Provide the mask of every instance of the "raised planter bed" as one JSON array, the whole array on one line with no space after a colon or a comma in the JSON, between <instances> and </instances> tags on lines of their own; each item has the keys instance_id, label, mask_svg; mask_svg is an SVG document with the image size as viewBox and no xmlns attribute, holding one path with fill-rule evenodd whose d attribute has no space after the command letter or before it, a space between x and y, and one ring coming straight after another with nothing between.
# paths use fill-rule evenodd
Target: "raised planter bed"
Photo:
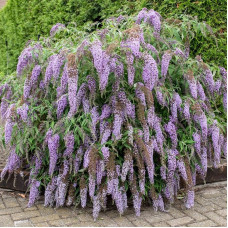
<instances>
[{"instance_id":1,"label":"raised planter bed","mask_svg":"<svg viewBox=\"0 0 228 228\"><path fill-rule=\"evenodd\" d=\"M29 173L28 171L17 171L9 176L8 174L6 175L4 180L1 182L0 183L0 188L5 188L19 191L26 192L28 187L28 183ZM227 180L227 164L226 160L222 160L222 161L219 167L216 169L211 166L208 167L207 175L206 179L206 183L209 183L223 181ZM204 184L204 181L198 177L197 178L197 185ZM2 170L0 168L0 174Z\"/></svg>"}]
</instances>

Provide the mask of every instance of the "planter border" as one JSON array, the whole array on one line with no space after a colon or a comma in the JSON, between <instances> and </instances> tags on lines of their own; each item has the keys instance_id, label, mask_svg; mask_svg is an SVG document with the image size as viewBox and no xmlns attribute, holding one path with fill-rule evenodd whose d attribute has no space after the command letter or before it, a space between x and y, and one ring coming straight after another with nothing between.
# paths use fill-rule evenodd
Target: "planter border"
<instances>
[{"instance_id":1,"label":"planter border","mask_svg":"<svg viewBox=\"0 0 228 228\"><path fill-rule=\"evenodd\" d=\"M0 188L9 189L24 192L26 192L28 189L29 172L27 171L16 171L10 175L7 173L4 179L0 184ZM211 183L215 182L226 181L227 179L227 165L226 161L223 160L218 168L208 167L207 174L205 181L205 182L198 176L197 175L196 181L196 185L201 185L207 183ZM2 172L1 168L0 170L0 174Z\"/></svg>"}]
</instances>

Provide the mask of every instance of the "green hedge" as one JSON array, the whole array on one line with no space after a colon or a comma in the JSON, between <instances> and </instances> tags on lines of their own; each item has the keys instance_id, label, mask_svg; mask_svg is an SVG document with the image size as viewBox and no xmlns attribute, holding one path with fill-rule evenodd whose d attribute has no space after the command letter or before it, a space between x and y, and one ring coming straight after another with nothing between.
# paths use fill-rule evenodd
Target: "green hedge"
<instances>
[{"instance_id":1,"label":"green hedge","mask_svg":"<svg viewBox=\"0 0 228 228\"><path fill-rule=\"evenodd\" d=\"M66 24L69 22L76 22L77 26L81 28L88 22L100 22L111 15L116 16L123 14L133 14L144 7L153 8L160 13L164 18L171 17L179 17L183 14L189 14L193 16L197 16L201 21L205 21L212 26L215 34L218 40L216 46L214 37L204 38L200 32L194 39L191 44L192 55L204 53L202 57L206 62L213 62L219 65L226 66L226 0L204 0L198 1L184 0L180 1L176 0L107 0L51 0L8 0L7 4L0 12L0 72L9 73L15 70L17 59L20 53L25 46L28 39L37 40L39 35L48 35L50 28L58 22ZM5 46L7 41L8 48Z\"/></svg>"}]
</instances>

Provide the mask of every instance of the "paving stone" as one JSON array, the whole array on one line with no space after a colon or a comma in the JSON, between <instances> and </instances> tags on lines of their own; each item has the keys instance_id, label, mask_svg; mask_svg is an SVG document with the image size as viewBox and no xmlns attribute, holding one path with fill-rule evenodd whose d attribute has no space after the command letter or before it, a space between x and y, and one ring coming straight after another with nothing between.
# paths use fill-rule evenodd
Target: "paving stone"
<instances>
[{"instance_id":1,"label":"paving stone","mask_svg":"<svg viewBox=\"0 0 228 228\"><path fill-rule=\"evenodd\" d=\"M59 227L63 227L64 225L64 224L61 219L59 219L57 220L50 221L47 223L51 226Z\"/></svg>"},{"instance_id":2,"label":"paving stone","mask_svg":"<svg viewBox=\"0 0 228 228\"><path fill-rule=\"evenodd\" d=\"M196 202L200 204L205 206L206 205L210 205L211 204L210 200L206 199L201 196L197 196L195 199Z\"/></svg>"},{"instance_id":3,"label":"paving stone","mask_svg":"<svg viewBox=\"0 0 228 228\"><path fill-rule=\"evenodd\" d=\"M15 221L14 224L15 227L31 227L32 225L30 221L28 220L22 220L18 221Z\"/></svg>"},{"instance_id":4,"label":"paving stone","mask_svg":"<svg viewBox=\"0 0 228 228\"><path fill-rule=\"evenodd\" d=\"M97 221L101 226L106 227L106 226L110 227L114 227L118 226L116 222L111 218L107 216L105 212L101 212L99 215L98 219L97 220Z\"/></svg>"},{"instance_id":5,"label":"paving stone","mask_svg":"<svg viewBox=\"0 0 228 228\"><path fill-rule=\"evenodd\" d=\"M227 193L224 186L220 187L220 184L215 185L208 184L196 192L196 201L193 209L186 210L183 204L183 200L179 200L174 203L167 212L155 212L152 207L143 204L140 217L135 216L134 210L133 206L129 206L125 213L120 217L116 207L110 207L105 211L100 213L97 221L93 221L91 206L84 209L72 207L69 208L65 207L56 209L50 208L45 208L43 205L43 199L36 203L36 206L27 209L28 198L16 197L10 193L2 193L0 188L0 226L34 226L38 227L49 226L88 227L99 227L138 226L145 227L151 226L155 227L180 226L194 226L198 227L202 226L206 227L217 226L226 226L227 220L226 221L227 212L226 195ZM13 206L8 208L4 207L6 204ZM9 195L2 198L1 194ZM18 204L14 208L13 204Z\"/></svg>"},{"instance_id":6,"label":"paving stone","mask_svg":"<svg viewBox=\"0 0 228 228\"><path fill-rule=\"evenodd\" d=\"M16 213L11 215L13 220L15 221L16 220L21 220L35 217L40 216L40 215L39 211L27 211L29 212L24 212Z\"/></svg>"},{"instance_id":7,"label":"paving stone","mask_svg":"<svg viewBox=\"0 0 228 228\"><path fill-rule=\"evenodd\" d=\"M133 226L132 222L130 222L127 218L123 217L115 217L117 218L113 218L114 222L116 222L118 226L127 227L132 227Z\"/></svg>"},{"instance_id":8,"label":"paving stone","mask_svg":"<svg viewBox=\"0 0 228 228\"><path fill-rule=\"evenodd\" d=\"M93 221L93 217L89 214L88 213L84 213L82 214L78 214L77 217L79 220L79 221L84 222Z\"/></svg>"},{"instance_id":9,"label":"paving stone","mask_svg":"<svg viewBox=\"0 0 228 228\"><path fill-rule=\"evenodd\" d=\"M131 222L132 222L138 219L137 215L136 217L135 214L131 214L129 215L124 215L124 217L125 217ZM141 217L141 216L140 215L140 217Z\"/></svg>"},{"instance_id":10,"label":"paving stone","mask_svg":"<svg viewBox=\"0 0 228 228\"><path fill-rule=\"evenodd\" d=\"M203 214L208 212L216 210L220 210L222 208L216 205L211 203L210 205L203 205L200 207L195 207L195 211L199 211L198 212Z\"/></svg>"},{"instance_id":11,"label":"paving stone","mask_svg":"<svg viewBox=\"0 0 228 228\"><path fill-rule=\"evenodd\" d=\"M190 210L185 210L184 213L188 216L189 216L197 221L202 221L208 218L206 218L206 217L193 209L188 209Z\"/></svg>"},{"instance_id":12,"label":"paving stone","mask_svg":"<svg viewBox=\"0 0 228 228\"><path fill-rule=\"evenodd\" d=\"M110 218L107 217L107 219L98 219L97 223L102 227L118 227L117 223Z\"/></svg>"},{"instance_id":13,"label":"paving stone","mask_svg":"<svg viewBox=\"0 0 228 228\"><path fill-rule=\"evenodd\" d=\"M145 217L145 218L147 221L148 222L151 224L158 223L163 221L172 220L173 218L170 214L166 213L162 212L164 213L160 213L160 215L154 216Z\"/></svg>"},{"instance_id":14,"label":"paving stone","mask_svg":"<svg viewBox=\"0 0 228 228\"><path fill-rule=\"evenodd\" d=\"M171 207L168 212L170 214L175 218L180 218L185 216L185 214L179 210L175 209L177 208Z\"/></svg>"},{"instance_id":15,"label":"paving stone","mask_svg":"<svg viewBox=\"0 0 228 228\"><path fill-rule=\"evenodd\" d=\"M59 215L61 218L68 218L74 216L76 216L76 212L75 214L74 211L73 211L68 208L57 208L59 209L55 209L55 213Z\"/></svg>"},{"instance_id":16,"label":"paving stone","mask_svg":"<svg viewBox=\"0 0 228 228\"><path fill-rule=\"evenodd\" d=\"M209 212L205 214L208 218L216 223L221 226L225 226L227 222L227 220L219 216L214 212Z\"/></svg>"},{"instance_id":17,"label":"paving stone","mask_svg":"<svg viewBox=\"0 0 228 228\"><path fill-rule=\"evenodd\" d=\"M105 212L108 217L113 218L119 217L119 213L115 210L117 209L108 211Z\"/></svg>"},{"instance_id":18,"label":"paving stone","mask_svg":"<svg viewBox=\"0 0 228 228\"><path fill-rule=\"evenodd\" d=\"M17 207L19 206L19 204L15 198L7 198L3 200L6 207L6 208Z\"/></svg>"},{"instance_id":19,"label":"paving stone","mask_svg":"<svg viewBox=\"0 0 228 228\"><path fill-rule=\"evenodd\" d=\"M227 217L227 209L223 209L215 211L218 215L225 217Z\"/></svg>"},{"instance_id":20,"label":"paving stone","mask_svg":"<svg viewBox=\"0 0 228 228\"><path fill-rule=\"evenodd\" d=\"M27 211L31 211L38 210L36 206L35 205L31 207L27 207L27 206L24 208L22 209L26 212Z\"/></svg>"},{"instance_id":21,"label":"paving stone","mask_svg":"<svg viewBox=\"0 0 228 228\"><path fill-rule=\"evenodd\" d=\"M55 212L54 208L49 207L45 207L42 205L37 205L38 210L40 211L41 215L51 215L56 213L56 210Z\"/></svg>"},{"instance_id":22,"label":"paving stone","mask_svg":"<svg viewBox=\"0 0 228 228\"><path fill-rule=\"evenodd\" d=\"M36 223L35 226L38 227L49 227L49 224L46 222L42 222L44 223Z\"/></svg>"},{"instance_id":23,"label":"paving stone","mask_svg":"<svg viewBox=\"0 0 228 228\"><path fill-rule=\"evenodd\" d=\"M98 227L101 225L99 223L89 222L81 222L79 223L73 224L69 227Z\"/></svg>"},{"instance_id":24,"label":"paving stone","mask_svg":"<svg viewBox=\"0 0 228 228\"><path fill-rule=\"evenodd\" d=\"M172 226L182 226L192 221L193 221L193 219L189 217L186 216L186 217L179 218L168 221L166 222Z\"/></svg>"},{"instance_id":25,"label":"paving stone","mask_svg":"<svg viewBox=\"0 0 228 228\"><path fill-rule=\"evenodd\" d=\"M213 221L209 220L204 220L206 221L197 222L186 225L189 227L210 227L217 226Z\"/></svg>"},{"instance_id":26,"label":"paving stone","mask_svg":"<svg viewBox=\"0 0 228 228\"><path fill-rule=\"evenodd\" d=\"M222 208L227 208L227 202L225 202L224 198L219 198L221 199L217 199L215 202L215 204Z\"/></svg>"},{"instance_id":27,"label":"paving stone","mask_svg":"<svg viewBox=\"0 0 228 228\"><path fill-rule=\"evenodd\" d=\"M75 223L80 222L78 218L74 217L70 217L72 218L67 218L61 219L64 226L67 225L69 225Z\"/></svg>"},{"instance_id":28,"label":"paving stone","mask_svg":"<svg viewBox=\"0 0 228 228\"><path fill-rule=\"evenodd\" d=\"M137 227L151 227L151 225L144 219L137 218L139 219L132 221L132 225L133 224Z\"/></svg>"},{"instance_id":29,"label":"paving stone","mask_svg":"<svg viewBox=\"0 0 228 228\"><path fill-rule=\"evenodd\" d=\"M30 219L32 223L35 223L33 224L38 223L50 221L57 220L61 218L57 215L56 214L52 214L52 215L41 216L32 218Z\"/></svg>"},{"instance_id":30,"label":"paving stone","mask_svg":"<svg viewBox=\"0 0 228 228\"><path fill-rule=\"evenodd\" d=\"M21 207L15 207L13 208L9 208L1 209L0 211L0 215L5 215L12 214L18 212L22 212L23 211Z\"/></svg>"},{"instance_id":31,"label":"paving stone","mask_svg":"<svg viewBox=\"0 0 228 228\"><path fill-rule=\"evenodd\" d=\"M0 216L0 227L9 226L7 227L14 226L14 223L11 218L10 215L4 215Z\"/></svg>"},{"instance_id":32,"label":"paving stone","mask_svg":"<svg viewBox=\"0 0 228 228\"><path fill-rule=\"evenodd\" d=\"M218 190L220 189L204 189L204 190L201 194L201 196L207 199L209 199L213 197L214 198L223 196L222 195L222 193Z\"/></svg>"},{"instance_id":33,"label":"paving stone","mask_svg":"<svg viewBox=\"0 0 228 228\"><path fill-rule=\"evenodd\" d=\"M170 225L165 222L161 222L153 224L153 227L170 227Z\"/></svg>"}]
</instances>

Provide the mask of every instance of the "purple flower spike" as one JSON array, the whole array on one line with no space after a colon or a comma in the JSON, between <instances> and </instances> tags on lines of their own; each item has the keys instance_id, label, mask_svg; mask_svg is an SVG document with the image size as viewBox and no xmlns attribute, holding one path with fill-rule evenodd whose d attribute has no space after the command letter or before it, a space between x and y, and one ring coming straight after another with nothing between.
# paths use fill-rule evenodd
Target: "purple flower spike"
<instances>
[{"instance_id":1,"label":"purple flower spike","mask_svg":"<svg viewBox=\"0 0 228 228\"><path fill-rule=\"evenodd\" d=\"M227 110L227 93L226 91L223 95L223 105L226 112Z\"/></svg>"},{"instance_id":2,"label":"purple flower spike","mask_svg":"<svg viewBox=\"0 0 228 228\"><path fill-rule=\"evenodd\" d=\"M102 69L103 63L102 65L103 55L102 44L100 40L95 40L92 44L90 48L90 50L92 54L93 58L94 66L96 69L99 75L100 73L101 75Z\"/></svg>"},{"instance_id":3,"label":"purple flower spike","mask_svg":"<svg viewBox=\"0 0 228 228\"><path fill-rule=\"evenodd\" d=\"M210 69L205 64L204 67L204 79L205 83L207 86L211 94L213 93L215 84L213 77L213 75Z\"/></svg>"},{"instance_id":4,"label":"purple flower spike","mask_svg":"<svg viewBox=\"0 0 228 228\"><path fill-rule=\"evenodd\" d=\"M24 84L24 91L23 96L24 94L24 99L27 100L30 94L31 90L31 84L29 79L27 77Z\"/></svg>"},{"instance_id":5,"label":"purple flower spike","mask_svg":"<svg viewBox=\"0 0 228 228\"><path fill-rule=\"evenodd\" d=\"M145 64L143 68L143 72L142 75L145 85L148 89L152 91L152 90L156 84L158 80L158 71L156 62L151 55L147 54L143 55Z\"/></svg>"},{"instance_id":6,"label":"purple flower spike","mask_svg":"<svg viewBox=\"0 0 228 228\"><path fill-rule=\"evenodd\" d=\"M64 138L66 149L64 153L64 156L71 157L72 152L73 154L74 146L74 137L73 133L69 132L69 134L68 132Z\"/></svg>"},{"instance_id":7,"label":"purple flower spike","mask_svg":"<svg viewBox=\"0 0 228 228\"><path fill-rule=\"evenodd\" d=\"M184 161L182 160L177 160L177 167L182 177L186 182L187 180L187 175Z\"/></svg>"},{"instance_id":8,"label":"purple flower spike","mask_svg":"<svg viewBox=\"0 0 228 228\"><path fill-rule=\"evenodd\" d=\"M68 67L67 62L64 67L61 79L61 84L57 89L57 99L58 99L64 94L67 92L68 78Z\"/></svg>"},{"instance_id":9,"label":"purple flower spike","mask_svg":"<svg viewBox=\"0 0 228 228\"><path fill-rule=\"evenodd\" d=\"M187 195L185 199L185 205L187 209L188 207L188 209L193 207L194 205L194 199L195 195L194 190L189 190L187 193Z\"/></svg>"},{"instance_id":10,"label":"purple flower spike","mask_svg":"<svg viewBox=\"0 0 228 228\"><path fill-rule=\"evenodd\" d=\"M153 200L153 204L155 211L160 210L161 211L165 211L164 206L164 202L162 197L161 194L158 194L158 196L156 200Z\"/></svg>"},{"instance_id":11,"label":"purple flower spike","mask_svg":"<svg viewBox=\"0 0 228 228\"><path fill-rule=\"evenodd\" d=\"M117 110L114 114L114 118L113 129L113 135L115 136L115 140L117 140L121 139L122 135L121 133L121 129L123 121L123 119L121 113L120 114Z\"/></svg>"},{"instance_id":12,"label":"purple flower spike","mask_svg":"<svg viewBox=\"0 0 228 228\"><path fill-rule=\"evenodd\" d=\"M184 104L183 114L185 119L189 121L190 119L190 112L189 108L190 110L190 105L188 101L186 100Z\"/></svg>"},{"instance_id":13,"label":"purple flower spike","mask_svg":"<svg viewBox=\"0 0 228 228\"><path fill-rule=\"evenodd\" d=\"M143 85L143 84L139 82L138 84L137 82L137 86L135 92L136 96L145 107L146 107L146 104L145 95L142 90L141 88Z\"/></svg>"},{"instance_id":14,"label":"purple flower spike","mask_svg":"<svg viewBox=\"0 0 228 228\"><path fill-rule=\"evenodd\" d=\"M133 204L136 215L136 216L140 216L141 205L142 199L138 192L137 193L133 195Z\"/></svg>"},{"instance_id":15,"label":"purple flower spike","mask_svg":"<svg viewBox=\"0 0 228 228\"><path fill-rule=\"evenodd\" d=\"M177 48L176 49L174 52L175 56L176 54L177 56L185 59L185 57L186 57L184 53L181 49Z\"/></svg>"},{"instance_id":16,"label":"purple flower spike","mask_svg":"<svg viewBox=\"0 0 228 228\"><path fill-rule=\"evenodd\" d=\"M200 134L196 133L193 134L193 139L195 143L194 142L194 147L196 151L196 152L200 157L201 155L201 138Z\"/></svg>"},{"instance_id":17,"label":"purple flower spike","mask_svg":"<svg viewBox=\"0 0 228 228\"><path fill-rule=\"evenodd\" d=\"M142 20L146 17L147 13L147 9L145 8L144 8L138 13L137 17L136 24L140 24Z\"/></svg>"},{"instance_id":18,"label":"purple flower spike","mask_svg":"<svg viewBox=\"0 0 228 228\"><path fill-rule=\"evenodd\" d=\"M38 58L38 54L36 52L34 55L34 51L36 50L40 50L42 47L38 44L37 44L33 47L30 46L24 49L18 59L17 70L17 76L21 76L26 68L32 63L33 63L36 58Z\"/></svg>"},{"instance_id":19,"label":"purple flower spike","mask_svg":"<svg viewBox=\"0 0 228 228\"><path fill-rule=\"evenodd\" d=\"M107 162L110 154L109 149L108 147L103 146L101 149L104 159L105 162Z\"/></svg>"},{"instance_id":20,"label":"purple flower spike","mask_svg":"<svg viewBox=\"0 0 228 228\"><path fill-rule=\"evenodd\" d=\"M50 36L53 37L56 33L58 31L61 29L64 29L65 27L65 25L60 23L58 23L52 27L50 31Z\"/></svg>"},{"instance_id":21,"label":"purple flower spike","mask_svg":"<svg viewBox=\"0 0 228 228\"><path fill-rule=\"evenodd\" d=\"M215 83L214 91L217 93L219 93L221 87L222 81L221 80L217 80Z\"/></svg>"},{"instance_id":22,"label":"purple flower spike","mask_svg":"<svg viewBox=\"0 0 228 228\"><path fill-rule=\"evenodd\" d=\"M58 153L59 141L60 139L58 134L55 134L55 135L49 138L48 141L49 154L50 158L49 169L49 174L51 177L53 173L55 168L58 157Z\"/></svg>"},{"instance_id":23,"label":"purple flower spike","mask_svg":"<svg viewBox=\"0 0 228 228\"><path fill-rule=\"evenodd\" d=\"M158 86L156 89L156 97L159 104L164 107L165 106L165 102L163 94L160 88Z\"/></svg>"},{"instance_id":24,"label":"purple flower spike","mask_svg":"<svg viewBox=\"0 0 228 228\"><path fill-rule=\"evenodd\" d=\"M162 57L161 66L161 75L165 77L163 78L165 78L167 74L170 61L172 59L172 55L171 50L170 52L169 50L165 52Z\"/></svg>"},{"instance_id":25,"label":"purple flower spike","mask_svg":"<svg viewBox=\"0 0 228 228\"><path fill-rule=\"evenodd\" d=\"M35 88L38 80L38 78L41 72L41 66L40 65L36 65L33 69L32 74L30 79L31 83L31 85L34 89Z\"/></svg>"},{"instance_id":26,"label":"purple flower spike","mask_svg":"<svg viewBox=\"0 0 228 228\"><path fill-rule=\"evenodd\" d=\"M60 71L62 66L64 62L64 57L60 54L56 55L56 56L53 61L52 68L53 66L53 78L55 82L56 82L59 77Z\"/></svg>"},{"instance_id":27,"label":"purple flower spike","mask_svg":"<svg viewBox=\"0 0 228 228\"><path fill-rule=\"evenodd\" d=\"M29 108L27 104L26 103L24 104L20 107L17 109L17 114L20 115L21 119L25 122L27 121L28 116L28 112Z\"/></svg>"},{"instance_id":28,"label":"purple flower spike","mask_svg":"<svg viewBox=\"0 0 228 228\"><path fill-rule=\"evenodd\" d=\"M86 207L87 197L88 188L86 187L82 188L84 189L80 189L80 194L81 204L82 208L85 208Z\"/></svg>"},{"instance_id":29,"label":"purple flower spike","mask_svg":"<svg viewBox=\"0 0 228 228\"><path fill-rule=\"evenodd\" d=\"M82 162L82 157L84 153L83 148L81 145L77 151L74 162L74 170L75 174L77 174L80 168L80 166Z\"/></svg>"},{"instance_id":30,"label":"purple flower spike","mask_svg":"<svg viewBox=\"0 0 228 228\"><path fill-rule=\"evenodd\" d=\"M108 79L110 72L110 64L109 66L110 57L107 53L103 51L102 58L102 70L99 74L99 87L102 92L106 87L108 83Z\"/></svg>"},{"instance_id":31,"label":"purple flower spike","mask_svg":"<svg viewBox=\"0 0 228 228\"><path fill-rule=\"evenodd\" d=\"M152 8L151 11L150 9L144 19L144 21L148 23L153 26L156 34L160 34L161 27L161 23L159 14L155 11Z\"/></svg>"},{"instance_id":32,"label":"purple flower spike","mask_svg":"<svg viewBox=\"0 0 228 228\"><path fill-rule=\"evenodd\" d=\"M10 120L7 120L5 124L5 144L9 144L11 140L13 129L13 128L15 124L16 123Z\"/></svg>"},{"instance_id":33,"label":"purple flower spike","mask_svg":"<svg viewBox=\"0 0 228 228\"><path fill-rule=\"evenodd\" d=\"M197 82L197 93L199 97L202 101L205 101L206 97L205 92L204 94L204 90L200 82Z\"/></svg>"},{"instance_id":34,"label":"purple flower spike","mask_svg":"<svg viewBox=\"0 0 228 228\"><path fill-rule=\"evenodd\" d=\"M128 51L126 53L127 64L128 68L127 71L128 69L128 82L131 87L134 84L135 70L133 63L134 61L134 57L132 53Z\"/></svg>"},{"instance_id":35,"label":"purple flower spike","mask_svg":"<svg viewBox=\"0 0 228 228\"><path fill-rule=\"evenodd\" d=\"M47 87L49 83L50 82L53 75L53 62L56 57L56 55L52 55L51 57L50 55L48 62L49 62L47 67L46 69L44 81L44 86Z\"/></svg>"},{"instance_id":36,"label":"purple flower spike","mask_svg":"<svg viewBox=\"0 0 228 228\"><path fill-rule=\"evenodd\" d=\"M32 180L32 184L31 185L29 198L28 207L30 207L34 205L35 201L37 201L39 197L39 193L40 195L39 190L40 182L36 180Z\"/></svg>"},{"instance_id":37,"label":"purple flower spike","mask_svg":"<svg viewBox=\"0 0 228 228\"><path fill-rule=\"evenodd\" d=\"M199 111L195 114L193 118L194 118L194 119L201 127L203 139L205 142L207 138L207 118L205 114L201 109L200 111Z\"/></svg>"},{"instance_id":38,"label":"purple flower spike","mask_svg":"<svg viewBox=\"0 0 228 228\"><path fill-rule=\"evenodd\" d=\"M54 200L55 194L54 195L55 190L57 187L57 177L53 177L51 181L48 184L45 190L45 199L44 206L46 207L50 205L51 206L55 205L54 204Z\"/></svg>"},{"instance_id":39,"label":"purple flower spike","mask_svg":"<svg viewBox=\"0 0 228 228\"><path fill-rule=\"evenodd\" d=\"M112 111L110 106L106 104L102 106L102 112L100 117L100 121L101 121L107 118L111 115Z\"/></svg>"},{"instance_id":40,"label":"purple flower spike","mask_svg":"<svg viewBox=\"0 0 228 228\"><path fill-rule=\"evenodd\" d=\"M7 162L4 168L1 173L1 179L2 181L7 172L11 173L9 174L13 173L13 171L19 168L20 168L21 164L21 162L22 162L20 158L16 153L16 147L14 146L10 148L10 154L7 160Z\"/></svg>"},{"instance_id":41,"label":"purple flower spike","mask_svg":"<svg viewBox=\"0 0 228 228\"><path fill-rule=\"evenodd\" d=\"M88 75L87 77L88 87L90 92L92 96L95 94L96 90L96 81L92 76Z\"/></svg>"},{"instance_id":42,"label":"purple flower spike","mask_svg":"<svg viewBox=\"0 0 228 228\"><path fill-rule=\"evenodd\" d=\"M93 107L91 111L91 115L92 121L91 129L93 137L95 138L97 137L96 130L97 129L96 126L99 121L99 114L97 110L97 107Z\"/></svg>"},{"instance_id":43,"label":"purple flower spike","mask_svg":"<svg viewBox=\"0 0 228 228\"><path fill-rule=\"evenodd\" d=\"M169 135L171 139L172 143L172 147L175 148L177 147L177 137L176 128L174 124L173 125L172 121L169 121L168 124L167 124L164 126L165 130Z\"/></svg>"},{"instance_id":44,"label":"purple flower spike","mask_svg":"<svg viewBox=\"0 0 228 228\"><path fill-rule=\"evenodd\" d=\"M93 199L93 217L95 222L98 217L99 213L101 209L100 203L99 196L94 196Z\"/></svg>"},{"instance_id":45,"label":"purple flower spike","mask_svg":"<svg viewBox=\"0 0 228 228\"><path fill-rule=\"evenodd\" d=\"M57 119L60 119L62 116L63 112L66 107L68 103L68 97L66 93L65 95L61 96L57 102Z\"/></svg>"},{"instance_id":46,"label":"purple flower spike","mask_svg":"<svg viewBox=\"0 0 228 228\"><path fill-rule=\"evenodd\" d=\"M211 136L212 140L213 147L214 151L214 166L217 168L220 163L221 152L221 148L219 144L219 129L216 125L216 122L215 122L212 128Z\"/></svg>"},{"instance_id":47,"label":"purple flower spike","mask_svg":"<svg viewBox=\"0 0 228 228\"><path fill-rule=\"evenodd\" d=\"M69 110L68 116L71 117L75 114L77 107L77 97L76 95L77 89L78 75L75 75L75 77L69 77L68 80L68 97L70 108L70 112Z\"/></svg>"},{"instance_id":48,"label":"purple flower spike","mask_svg":"<svg viewBox=\"0 0 228 228\"><path fill-rule=\"evenodd\" d=\"M135 39L129 39L125 41L122 41L121 43L121 47L124 48L129 48L134 56L137 58L139 58L141 55L140 50L139 52L140 48L140 40L137 38L133 38Z\"/></svg>"}]
</instances>

